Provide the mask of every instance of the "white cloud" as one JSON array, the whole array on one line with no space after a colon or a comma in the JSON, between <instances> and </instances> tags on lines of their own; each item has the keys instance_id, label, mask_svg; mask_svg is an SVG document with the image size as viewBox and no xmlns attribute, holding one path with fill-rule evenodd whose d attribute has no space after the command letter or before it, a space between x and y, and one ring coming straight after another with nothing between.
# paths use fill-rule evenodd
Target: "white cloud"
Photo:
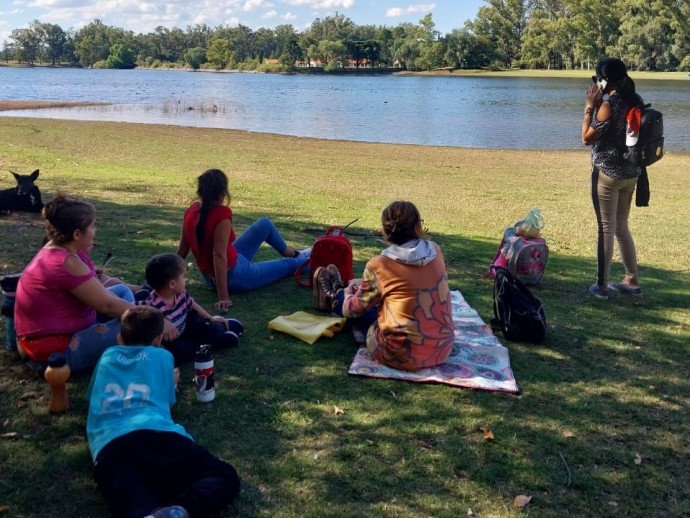
<instances>
[{"instance_id":1,"label":"white cloud","mask_svg":"<svg viewBox=\"0 0 690 518\"><path fill-rule=\"evenodd\" d=\"M264 1L266 0L246 0L242 8L243 11L248 12L258 9L271 9L274 5L269 2Z\"/></svg>"},{"instance_id":2,"label":"white cloud","mask_svg":"<svg viewBox=\"0 0 690 518\"><path fill-rule=\"evenodd\" d=\"M388 9L386 13L386 17L391 18L400 17L412 14L427 13L433 11L436 7L435 2L430 4L421 4L411 5L405 8L397 7L392 8Z\"/></svg>"},{"instance_id":3,"label":"white cloud","mask_svg":"<svg viewBox=\"0 0 690 518\"><path fill-rule=\"evenodd\" d=\"M277 18L278 14L276 10L272 10L265 12L261 17L261 19L265 19L267 19L265 20Z\"/></svg>"},{"instance_id":4,"label":"white cloud","mask_svg":"<svg viewBox=\"0 0 690 518\"><path fill-rule=\"evenodd\" d=\"M25 5L31 8L48 8L52 9L80 7L84 4L84 0L35 0Z\"/></svg>"},{"instance_id":5,"label":"white cloud","mask_svg":"<svg viewBox=\"0 0 690 518\"><path fill-rule=\"evenodd\" d=\"M354 7L355 4L355 0L284 0L285 3L295 6L307 6L313 9L331 9L335 8L340 9L348 9Z\"/></svg>"},{"instance_id":6,"label":"white cloud","mask_svg":"<svg viewBox=\"0 0 690 518\"><path fill-rule=\"evenodd\" d=\"M294 20L298 18L298 16L290 12L288 12L284 14L279 17L285 21L290 21Z\"/></svg>"}]
</instances>

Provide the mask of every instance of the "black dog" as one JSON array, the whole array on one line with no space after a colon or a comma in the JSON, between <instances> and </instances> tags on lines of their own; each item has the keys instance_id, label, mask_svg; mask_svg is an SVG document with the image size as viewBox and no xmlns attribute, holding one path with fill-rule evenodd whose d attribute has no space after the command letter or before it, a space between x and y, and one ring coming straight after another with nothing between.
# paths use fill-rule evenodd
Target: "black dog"
<instances>
[{"instance_id":1,"label":"black dog","mask_svg":"<svg viewBox=\"0 0 690 518\"><path fill-rule=\"evenodd\" d=\"M21 175L11 171L17 182L17 187L0 190L0 212L9 213L15 211L19 211L32 212L36 213L41 211L44 206L39 188L34 183L40 174L38 169L29 175Z\"/></svg>"}]
</instances>

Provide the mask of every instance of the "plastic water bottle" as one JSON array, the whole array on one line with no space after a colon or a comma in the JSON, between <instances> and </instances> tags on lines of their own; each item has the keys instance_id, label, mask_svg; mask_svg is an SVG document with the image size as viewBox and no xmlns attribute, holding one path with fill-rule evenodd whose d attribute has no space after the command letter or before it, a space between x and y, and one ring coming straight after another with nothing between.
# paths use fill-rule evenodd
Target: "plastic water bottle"
<instances>
[{"instance_id":1,"label":"plastic water bottle","mask_svg":"<svg viewBox=\"0 0 690 518\"><path fill-rule=\"evenodd\" d=\"M194 362L195 374L195 384L197 400L201 402L209 402L215 399L214 367L214 361L212 355L212 349L210 345L201 345L195 356Z\"/></svg>"},{"instance_id":2,"label":"plastic water bottle","mask_svg":"<svg viewBox=\"0 0 690 518\"><path fill-rule=\"evenodd\" d=\"M51 385L51 394L48 409L50 413L62 413L67 411L70 407L66 384L71 374L71 370L64 355L59 353L52 353L48 359L48 366L44 374L45 379Z\"/></svg>"}]
</instances>

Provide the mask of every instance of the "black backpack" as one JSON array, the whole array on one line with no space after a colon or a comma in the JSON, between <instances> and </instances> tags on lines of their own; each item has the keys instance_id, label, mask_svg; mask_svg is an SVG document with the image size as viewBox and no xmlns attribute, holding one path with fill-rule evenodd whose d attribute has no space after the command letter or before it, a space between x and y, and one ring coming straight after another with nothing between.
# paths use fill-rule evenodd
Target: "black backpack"
<instances>
[{"instance_id":1,"label":"black backpack","mask_svg":"<svg viewBox=\"0 0 690 518\"><path fill-rule=\"evenodd\" d=\"M634 165L639 166L648 166L656 162L662 158L664 153L663 114L656 110L652 109L650 103L640 107L642 112L641 117L638 142L633 146L627 146L623 154L623 158Z\"/></svg>"},{"instance_id":2,"label":"black backpack","mask_svg":"<svg viewBox=\"0 0 690 518\"><path fill-rule=\"evenodd\" d=\"M491 320L491 325L494 331L499 330L507 340L522 342L540 343L544 340L546 332L546 317L541 303L521 281L513 276L507 269L499 267L494 267L496 272L493 295L495 318Z\"/></svg>"}]
</instances>

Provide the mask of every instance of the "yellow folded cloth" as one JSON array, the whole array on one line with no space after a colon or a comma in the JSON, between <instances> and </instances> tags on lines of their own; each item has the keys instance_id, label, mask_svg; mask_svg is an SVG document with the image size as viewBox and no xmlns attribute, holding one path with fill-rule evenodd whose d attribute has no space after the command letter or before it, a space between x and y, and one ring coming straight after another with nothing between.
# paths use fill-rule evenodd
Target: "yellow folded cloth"
<instances>
[{"instance_id":1,"label":"yellow folded cloth","mask_svg":"<svg viewBox=\"0 0 690 518\"><path fill-rule=\"evenodd\" d=\"M312 345L319 337L324 336L331 338L337 332L342 330L346 322L345 317L330 317L313 315L302 311L298 311L292 314L277 317L268 323L268 327L273 330L283 332L296 337Z\"/></svg>"}]
</instances>

